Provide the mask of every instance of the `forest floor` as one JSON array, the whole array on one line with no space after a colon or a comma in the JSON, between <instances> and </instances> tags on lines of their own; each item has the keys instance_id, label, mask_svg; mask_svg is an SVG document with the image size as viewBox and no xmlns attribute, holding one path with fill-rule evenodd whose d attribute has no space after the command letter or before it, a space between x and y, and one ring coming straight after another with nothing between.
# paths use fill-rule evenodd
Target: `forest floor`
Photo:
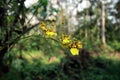
<instances>
[{"instance_id":1,"label":"forest floor","mask_svg":"<svg viewBox=\"0 0 120 80\"><path fill-rule=\"evenodd\" d=\"M112 52L108 53L93 53L92 56L95 57L104 57L106 59L118 60L119 62L120 58L120 52Z\"/></svg>"},{"instance_id":2,"label":"forest floor","mask_svg":"<svg viewBox=\"0 0 120 80\"><path fill-rule=\"evenodd\" d=\"M0 78L0 80L34 80L120 80L120 75L119 77L120 71L120 54L119 52L111 53L94 53L90 54L92 55L93 62L92 60L92 65L91 65L87 68L83 69L81 68L81 64L80 66L78 61L78 63L74 63L74 61L69 61L70 59L66 61L64 58L65 58L65 56L61 51L61 54L51 55L49 55L49 56L39 51L33 51L29 52L23 52L23 56L25 60L14 60L11 66L11 71L2 78ZM21 77L21 76L25 78L23 79ZM22 67L21 65L22 63ZM15 75L17 76L14 76Z\"/></svg>"}]
</instances>

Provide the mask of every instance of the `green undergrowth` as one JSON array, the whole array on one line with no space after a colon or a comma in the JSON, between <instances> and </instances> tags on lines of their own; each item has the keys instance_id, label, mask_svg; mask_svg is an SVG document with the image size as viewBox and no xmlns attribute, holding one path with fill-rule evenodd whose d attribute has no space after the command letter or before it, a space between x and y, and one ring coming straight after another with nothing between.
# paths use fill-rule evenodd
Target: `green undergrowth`
<instances>
[{"instance_id":1,"label":"green undergrowth","mask_svg":"<svg viewBox=\"0 0 120 80\"><path fill-rule=\"evenodd\" d=\"M48 56L43 53L39 51L40 52L34 51L30 52L24 52L22 53L23 59L17 58L13 61L10 67L11 67L10 72L6 74L2 77L1 76L0 80L120 80L120 75L119 77L120 71L120 60L114 56L109 57L109 54L104 54L99 56L95 56L90 59L92 59L92 63L90 63L90 66L85 69L80 68L79 63L73 64L75 66L69 66L65 69L64 70L64 65L68 63L72 64L70 63L72 62L66 59L65 61L65 57L64 54L62 54L52 55ZM53 58L53 60L51 61L49 60Z\"/></svg>"}]
</instances>

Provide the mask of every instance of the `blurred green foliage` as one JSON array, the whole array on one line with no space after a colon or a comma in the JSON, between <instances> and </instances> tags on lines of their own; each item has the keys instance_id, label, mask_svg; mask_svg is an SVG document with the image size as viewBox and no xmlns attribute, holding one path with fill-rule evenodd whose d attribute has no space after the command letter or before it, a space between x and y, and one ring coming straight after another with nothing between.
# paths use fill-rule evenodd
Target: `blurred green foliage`
<instances>
[{"instance_id":1,"label":"blurred green foliage","mask_svg":"<svg viewBox=\"0 0 120 80\"><path fill-rule=\"evenodd\" d=\"M45 54L41 60L41 58L35 59L30 59L31 63L27 58L22 59L16 58L12 61L11 68L10 72L6 74L2 77L1 76L0 80L32 80L64 80L80 80L78 79L86 80L91 80L95 79L96 80L113 80L119 80L120 78L119 76L120 72L119 67L120 65L119 61L119 57L117 60L116 56L114 59L113 57L107 58L109 55L109 54L98 56L100 57L93 57L92 64L91 66L86 69L82 69L77 65L81 65L78 63L71 63L71 61L64 58L63 54L60 54L56 55L56 56L58 60L59 58L60 62L54 63L55 61L51 62L53 63L46 63L41 61L44 59L46 60L44 61L48 61L47 56ZM36 53L34 50L33 53L29 53L34 57L35 57ZM66 67L68 68L63 69L64 65L68 66ZM26 54L28 52L25 52L23 54L25 58L25 56ZM43 53L36 52L38 53L36 54L41 54L43 55ZM68 65L66 64L73 64L72 66ZM59 56L61 55L62 57Z\"/></svg>"},{"instance_id":2,"label":"blurred green foliage","mask_svg":"<svg viewBox=\"0 0 120 80\"><path fill-rule=\"evenodd\" d=\"M96 3L95 1L95 5L89 9L86 9L79 13L78 12L78 16L82 16L84 19L87 14L87 10L89 12L88 16L90 16L94 15L98 17L92 19L92 17L90 21L83 20L79 23L78 28L73 34L72 32L72 37L74 37L82 41L83 45L83 46L87 51L91 52L95 52L96 56L91 58L92 62L90 66L86 69L81 69L80 66L83 66L78 63L74 64L75 63L71 61L66 59L66 54L70 54L68 49L63 49L59 43L52 39L48 38L45 37L41 32L38 27L38 25L33 25L29 23L31 20L26 23L25 21L27 18L27 14L31 13L35 16L36 16L38 20L42 21L43 20L47 17L47 12L48 0L38 0L38 3L37 3L29 8L26 8L24 4L24 0L1 0L0 3L0 36L0 80L120 80L120 70L119 68L120 64L120 60L118 57L120 56L119 52L117 55L116 52L120 51L120 35L119 10L120 1L119 0L115 6L115 8L118 12L119 13L109 12L109 14L113 14L116 19L116 23L114 23L106 17L106 27L105 31L106 35L107 48L103 47L102 45L100 33L101 33L101 24L100 26L101 17L100 8L101 10L100 4ZM62 31L67 34L67 30L66 26L67 22L66 16L62 14L63 20L61 19L56 26L57 33L60 34L61 36ZM6 71L6 65L8 66L9 70L6 74L2 73L2 71L3 67ZM66 64L73 64L73 66L68 66L64 71L62 67ZM53 8L51 8L50 13L55 12L59 13L59 10L57 10ZM47 20L50 22L47 24L52 24L52 21ZM111 55L111 53L114 53L114 55ZM32 27L36 26L36 28ZM31 29L30 33L29 29ZM1 64L4 63L5 65ZM59 17L56 18L59 19ZM67 69L68 72L66 72ZM57 36L60 37L59 35ZM118 56L113 56L116 55Z\"/></svg>"}]
</instances>

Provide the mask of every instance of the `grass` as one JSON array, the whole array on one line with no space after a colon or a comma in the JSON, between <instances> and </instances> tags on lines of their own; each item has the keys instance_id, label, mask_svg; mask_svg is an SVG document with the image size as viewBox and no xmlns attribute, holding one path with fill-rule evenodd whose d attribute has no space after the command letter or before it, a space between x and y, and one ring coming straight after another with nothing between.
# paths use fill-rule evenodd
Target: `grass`
<instances>
[{"instance_id":1,"label":"grass","mask_svg":"<svg viewBox=\"0 0 120 80\"><path fill-rule=\"evenodd\" d=\"M106 53L102 54L98 55L100 56L94 55L92 57L93 61L91 66L88 66L90 67L86 69L82 69L78 67L73 67L69 68L69 67L67 68L69 72L70 73L66 72L65 71L61 65L62 63L63 65L64 61L60 61L64 59L64 54L62 52L58 54L46 55L44 52L40 51L24 51L23 50L22 55L25 60L15 59L16 63L14 62L12 63L14 63L11 67L11 71L7 74L5 75L5 79L4 78L0 78L0 80L33 80L120 80L120 75L119 77L120 71L119 66L120 68L120 63L119 54L115 56L116 55ZM69 61L65 62L68 63ZM17 76L14 76L15 75Z\"/></svg>"},{"instance_id":2,"label":"grass","mask_svg":"<svg viewBox=\"0 0 120 80\"><path fill-rule=\"evenodd\" d=\"M30 51L26 52L23 52L22 55L28 62L33 62L33 64L35 60L40 62L44 64L57 63L59 63L61 58L65 55L61 54L57 54L53 55L55 54L50 55L46 55L44 52L40 51L34 51L28 52Z\"/></svg>"}]
</instances>

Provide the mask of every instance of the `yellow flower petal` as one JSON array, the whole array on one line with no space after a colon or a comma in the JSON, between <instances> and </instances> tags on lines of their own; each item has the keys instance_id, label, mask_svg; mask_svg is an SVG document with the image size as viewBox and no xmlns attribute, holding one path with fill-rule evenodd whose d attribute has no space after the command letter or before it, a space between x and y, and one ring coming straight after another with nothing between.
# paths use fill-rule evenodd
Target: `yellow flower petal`
<instances>
[{"instance_id":1,"label":"yellow flower petal","mask_svg":"<svg viewBox=\"0 0 120 80\"><path fill-rule=\"evenodd\" d=\"M82 48L83 47L81 43L81 45L79 44L78 43L78 48Z\"/></svg>"},{"instance_id":2,"label":"yellow flower petal","mask_svg":"<svg viewBox=\"0 0 120 80\"><path fill-rule=\"evenodd\" d=\"M71 48L70 51L72 54L73 55L79 55L79 49L75 48Z\"/></svg>"},{"instance_id":3,"label":"yellow flower petal","mask_svg":"<svg viewBox=\"0 0 120 80\"><path fill-rule=\"evenodd\" d=\"M41 26L40 29L44 31L48 31L47 30L45 26Z\"/></svg>"},{"instance_id":4,"label":"yellow flower petal","mask_svg":"<svg viewBox=\"0 0 120 80\"><path fill-rule=\"evenodd\" d=\"M46 24L43 22L41 22L40 25L40 29L44 31L48 30L46 28Z\"/></svg>"},{"instance_id":5,"label":"yellow flower petal","mask_svg":"<svg viewBox=\"0 0 120 80\"><path fill-rule=\"evenodd\" d=\"M70 46L72 48L77 48L77 46L75 42L72 42Z\"/></svg>"},{"instance_id":6,"label":"yellow flower petal","mask_svg":"<svg viewBox=\"0 0 120 80\"><path fill-rule=\"evenodd\" d=\"M66 44L70 42L70 40L68 39L63 39L62 42L62 44Z\"/></svg>"},{"instance_id":7,"label":"yellow flower petal","mask_svg":"<svg viewBox=\"0 0 120 80\"><path fill-rule=\"evenodd\" d=\"M46 26L46 25L43 21L42 23L41 21L40 26Z\"/></svg>"},{"instance_id":8,"label":"yellow flower petal","mask_svg":"<svg viewBox=\"0 0 120 80\"><path fill-rule=\"evenodd\" d=\"M78 41L77 44L78 48L82 48L83 47L82 42Z\"/></svg>"},{"instance_id":9,"label":"yellow flower petal","mask_svg":"<svg viewBox=\"0 0 120 80\"><path fill-rule=\"evenodd\" d=\"M53 31L48 31L50 30L46 31L46 36L58 36L56 35L58 34Z\"/></svg>"},{"instance_id":10,"label":"yellow flower petal","mask_svg":"<svg viewBox=\"0 0 120 80\"><path fill-rule=\"evenodd\" d=\"M71 44L67 43L66 44L62 44L62 47L67 48L69 48L69 45Z\"/></svg>"},{"instance_id":11,"label":"yellow flower petal","mask_svg":"<svg viewBox=\"0 0 120 80\"><path fill-rule=\"evenodd\" d=\"M81 42L79 41L76 41L72 42L72 43L70 47L74 48L78 48L79 49L83 47Z\"/></svg>"},{"instance_id":12,"label":"yellow flower petal","mask_svg":"<svg viewBox=\"0 0 120 80\"><path fill-rule=\"evenodd\" d=\"M70 43L70 36L68 35L62 35L62 44L66 44Z\"/></svg>"}]
</instances>

